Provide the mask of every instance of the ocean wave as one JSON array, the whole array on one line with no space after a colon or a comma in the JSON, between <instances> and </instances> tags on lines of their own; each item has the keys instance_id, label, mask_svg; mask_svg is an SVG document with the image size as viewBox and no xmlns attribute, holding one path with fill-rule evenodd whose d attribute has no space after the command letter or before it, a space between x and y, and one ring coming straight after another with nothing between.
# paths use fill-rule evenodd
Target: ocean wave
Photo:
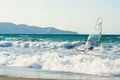
<instances>
[{"instance_id":1,"label":"ocean wave","mask_svg":"<svg viewBox=\"0 0 120 80\"><path fill-rule=\"evenodd\" d=\"M90 74L104 76L112 76L119 75L120 77L120 57L116 55L113 56L113 55L106 56L102 55L100 56L86 55L77 54L79 55L71 55L73 56L69 55L64 57L60 57L58 53L59 52L50 52L46 51L46 52L43 53L45 54L31 54L33 55L27 54L9 54L6 52L2 52L0 55L0 65L5 66L13 66L20 67L33 68L42 69L40 70L57 71L72 72L79 73Z\"/></svg>"},{"instance_id":2,"label":"ocean wave","mask_svg":"<svg viewBox=\"0 0 120 80\"><path fill-rule=\"evenodd\" d=\"M13 45L11 44L13 43L9 42L4 41L6 42L3 41L1 42L0 43L0 47L11 47Z\"/></svg>"},{"instance_id":3,"label":"ocean wave","mask_svg":"<svg viewBox=\"0 0 120 80\"><path fill-rule=\"evenodd\" d=\"M80 42L81 41L77 41L69 42L70 41L62 42L58 42L44 41L39 42L35 41L37 42L27 41L1 41L0 43L0 47L13 47L26 48L54 48L52 49L56 48L54 49L59 48L65 48L69 49L74 47L78 45Z\"/></svg>"}]
</instances>

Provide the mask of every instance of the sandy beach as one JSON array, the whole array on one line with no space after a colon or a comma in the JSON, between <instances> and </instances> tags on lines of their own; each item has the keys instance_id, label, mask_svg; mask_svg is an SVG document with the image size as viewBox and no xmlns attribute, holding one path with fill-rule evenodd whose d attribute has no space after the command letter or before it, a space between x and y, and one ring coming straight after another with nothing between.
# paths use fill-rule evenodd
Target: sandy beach
<instances>
[{"instance_id":1,"label":"sandy beach","mask_svg":"<svg viewBox=\"0 0 120 80\"><path fill-rule=\"evenodd\" d=\"M12 77L4 76L0 76L0 80L56 80L54 79L46 79L34 78L24 78Z\"/></svg>"}]
</instances>

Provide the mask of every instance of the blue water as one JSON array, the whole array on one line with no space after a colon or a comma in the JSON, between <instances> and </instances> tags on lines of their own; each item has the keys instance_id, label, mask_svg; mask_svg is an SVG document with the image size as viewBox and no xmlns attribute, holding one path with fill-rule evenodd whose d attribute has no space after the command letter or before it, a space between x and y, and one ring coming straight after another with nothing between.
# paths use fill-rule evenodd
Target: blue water
<instances>
[{"instance_id":1,"label":"blue water","mask_svg":"<svg viewBox=\"0 0 120 80\"><path fill-rule=\"evenodd\" d=\"M33 41L38 41L42 39L48 40L61 41L74 41L83 40L84 41L85 40L86 42L88 35L87 34L75 35L59 35L45 34L47 35L43 34L39 35L40 34L0 34L0 40L5 40L9 38L11 39L9 40L19 40L28 41L26 40ZM120 40L120 35L102 35L101 41L103 42L107 42L105 41L110 42L119 42Z\"/></svg>"}]
</instances>

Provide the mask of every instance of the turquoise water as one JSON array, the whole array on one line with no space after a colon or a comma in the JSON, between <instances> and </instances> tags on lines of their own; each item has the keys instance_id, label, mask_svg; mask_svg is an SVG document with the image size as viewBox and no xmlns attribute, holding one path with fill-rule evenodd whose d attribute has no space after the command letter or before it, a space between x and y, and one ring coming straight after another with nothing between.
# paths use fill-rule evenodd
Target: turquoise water
<instances>
[{"instance_id":1,"label":"turquoise water","mask_svg":"<svg viewBox=\"0 0 120 80\"><path fill-rule=\"evenodd\" d=\"M89 35L83 35L85 34L81 35L51 35L47 34L45 35L31 34L33 35L29 34L31 35L27 34L22 34L24 35L18 34L1 34L0 37L1 42L3 40L15 40L13 41L17 40L30 41L37 41L46 40L61 41L80 41L78 40L82 41L80 40L85 41L86 41L88 36ZM101 42L120 42L120 35L102 35Z\"/></svg>"},{"instance_id":2,"label":"turquoise water","mask_svg":"<svg viewBox=\"0 0 120 80\"><path fill-rule=\"evenodd\" d=\"M75 48L73 47L84 45L86 42L88 35L83 35L85 34L79 35L53 35L45 34L47 35L43 34L45 35L31 34L33 35L29 34L1 34L0 37L0 47L22 47L20 46L25 47L37 47L41 48L39 47L44 48L67 48L71 49L69 48ZM120 44L120 35L102 35L101 39L101 43L104 44L105 47L108 46L116 45L117 43L118 47L120 46L118 44Z\"/></svg>"}]
</instances>

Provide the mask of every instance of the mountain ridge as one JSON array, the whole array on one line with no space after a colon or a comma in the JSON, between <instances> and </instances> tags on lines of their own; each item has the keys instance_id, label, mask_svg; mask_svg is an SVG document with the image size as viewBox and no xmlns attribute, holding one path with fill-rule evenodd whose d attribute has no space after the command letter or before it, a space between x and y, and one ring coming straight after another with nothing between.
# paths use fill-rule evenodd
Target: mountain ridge
<instances>
[{"instance_id":1,"label":"mountain ridge","mask_svg":"<svg viewBox=\"0 0 120 80\"><path fill-rule=\"evenodd\" d=\"M37 26L32 26L24 24L16 24L9 22L0 22L0 34L79 34L77 32L69 31L62 30L52 27L45 27L45 28Z\"/></svg>"}]
</instances>

